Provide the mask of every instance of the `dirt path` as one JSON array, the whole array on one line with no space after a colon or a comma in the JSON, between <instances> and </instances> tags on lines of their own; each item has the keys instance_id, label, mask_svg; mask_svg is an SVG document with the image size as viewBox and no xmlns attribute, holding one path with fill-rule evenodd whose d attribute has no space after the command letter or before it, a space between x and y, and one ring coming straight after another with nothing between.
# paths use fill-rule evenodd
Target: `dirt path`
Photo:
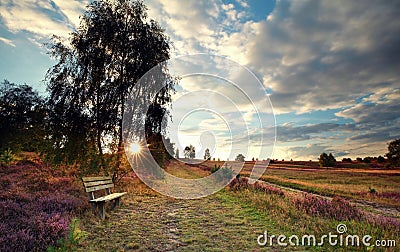
<instances>
[{"instance_id":1,"label":"dirt path","mask_svg":"<svg viewBox=\"0 0 400 252\"><path fill-rule=\"evenodd\" d=\"M268 216L247 206L240 202L229 192L222 192L205 198L194 200L180 200L158 195L139 195L124 201L124 206L116 210L108 212L108 219L102 222L97 220L85 224L84 229L89 234L81 246L81 251L205 251L220 251L225 250L256 251L260 249L257 243L257 236L263 232Z\"/></svg>"}]
</instances>

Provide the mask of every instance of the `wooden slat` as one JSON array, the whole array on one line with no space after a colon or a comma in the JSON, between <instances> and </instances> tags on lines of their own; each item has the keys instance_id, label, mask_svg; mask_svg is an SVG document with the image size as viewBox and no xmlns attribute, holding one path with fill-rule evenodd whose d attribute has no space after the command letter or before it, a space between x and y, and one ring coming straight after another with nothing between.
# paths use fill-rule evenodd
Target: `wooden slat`
<instances>
[{"instance_id":1,"label":"wooden slat","mask_svg":"<svg viewBox=\"0 0 400 252\"><path fill-rule=\"evenodd\" d=\"M86 192L91 192L100 190L108 188L110 188L114 187L114 185L112 182L111 184L97 185L99 186L88 187L84 188L86 189Z\"/></svg>"},{"instance_id":2,"label":"wooden slat","mask_svg":"<svg viewBox=\"0 0 400 252\"><path fill-rule=\"evenodd\" d=\"M123 192L121 193L115 193L101 197L100 197L89 201L92 202L105 202L110 201L117 198L121 197L126 194L127 194L127 192Z\"/></svg>"},{"instance_id":3,"label":"wooden slat","mask_svg":"<svg viewBox=\"0 0 400 252\"><path fill-rule=\"evenodd\" d=\"M111 177L109 176L103 176L101 177L83 177L82 180L84 182L89 182L103 180L111 180Z\"/></svg>"},{"instance_id":4,"label":"wooden slat","mask_svg":"<svg viewBox=\"0 0 400 252\"><path fill-rule=\"evenodd\" d=\"M84 182L84 186L86 187L90 187L100 185L113 183L111 179L106 180L95 181L89 182Z\"/></svg>"}]
</instances>

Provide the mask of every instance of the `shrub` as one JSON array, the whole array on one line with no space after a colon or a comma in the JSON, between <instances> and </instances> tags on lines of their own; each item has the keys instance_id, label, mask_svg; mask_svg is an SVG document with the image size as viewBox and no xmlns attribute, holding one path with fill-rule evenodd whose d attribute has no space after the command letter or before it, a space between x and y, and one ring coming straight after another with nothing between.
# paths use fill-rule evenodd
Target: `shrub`
<instances>
[{"instance_id":1,"label":"shrub","mask_svg":"<svg viewBox=\"0 0 400 252\"><path fill-rule=\"evenodd\" d=\"M70 220L71 216L89 209L89 205L85 196L80 193L81 189L74 179L70 177L63 177L59 175L54 176L40 164L30 164L28 165L10 165L6 169L0 170L0 184L3 190L0 191L0 214L1 218L0 227L0 251L44 251L50 246L55 246L59 240L63 238L67 235L70 225Z\"/></svg>"},{"instance_id":2,"label":"shrub","mask_svg":"<svg viewBox=\"0 0 400 252\"><path fill-rule=\"evenodd\" d=\"M252 188L269 194L273 194L281 196L285 195L282 189L279 188L261 181L257 181L253 184L252 185L248 183L248 178L240 177L233 180L232 181L229 186L233 190L239 190L245 188Z\"/></svg>"},{"instance_id":3,"label":"shrub","mask_svg":"<svg viewBox=\"0 0 400 252\"><path fill-rule=\"evenodd\" d=\"M224 181L224 182L229 180L232 179L233 175L233 172L232 167L228 167L228 166L226 163L225 166L217 169L218 172L216 174L216 179L221 182Z\"/></svg>"},{"instance_id":4,"label":"shrub","mask_svg":"<svg viewBox=\"0 0 400 252\"><path fill-rule=\"evenodd\" d=\"M211 168L211 173L214 173L220 169L220 165L217 166L216 163L212 169Z\"/></svg>"},{"instance_id":5,"label":"shrub","mask_svg":"<svg viewBox=\"0 0 400 252\"><path fill-rule=\"evenodd\" d=\"M2 154L0 156L0 163L5 165L7 166L14 160L14 156L11 150L9 149L5 150L4 150Z\"/></svg>"},{"instance_id":6,"label":"shrub","mask_svg":"<svg viewBox=\"0 0 400 252\"><path fill-rule=\"evenodd\" d=\"M66 238L63 238L58 241L57 247L53 246L51 246L46 250L49 252L54 252L58 251L67 252L74 250L78 246L79 242L83 240L86 237L87 233L79 229L79 222L77 218L74 218L70 223L69 230L67 235Z\"/></svg>"},{"instance_id":7,"label":"shrub","mask_svg":"<svg viewBox=\"0 0 400 252\"><path fill-rule=\"evenodd\" d=\"M308 214L324 217L331 218L341 221L342 220L360 220L362 216L362 212L357 207L353 205L348 201L344 199L339 197L335 197L331 200L326 199L309 194L307 194L303 197L295 199L295 206L299 209L304 211Z\"/></svg>"}]
</instances>

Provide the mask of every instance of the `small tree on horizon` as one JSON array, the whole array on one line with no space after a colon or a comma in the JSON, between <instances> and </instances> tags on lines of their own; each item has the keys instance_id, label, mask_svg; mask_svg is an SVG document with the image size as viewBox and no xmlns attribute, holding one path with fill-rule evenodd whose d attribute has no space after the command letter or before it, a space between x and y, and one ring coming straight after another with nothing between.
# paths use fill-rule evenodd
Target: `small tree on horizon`
<instances>
[{"instance_id":1,"label":"small tree on horizon","mask_svg":"<svg viewBox=\"0 0 400 252\"><path fill-rule=\"evenodd\" d=\"M336 160L332 154L333 153L329 153L329 155L325 153L322 153L319 158L319 163L320 167L333 167L335 165L336 161Z\"/></svg>"},{"instance_id":2,"label":"small tree on horizon","mask_svg":"<svg viewBox=\"0 0 400 252\"><path fill-rule=\"evenodd\" d=\"M211 160L210 150L207 148L206 150L205 148L204 159L207 160Z\"/></svg>"},{"instance_id":3,"label":"small tree on horizon","mask_svg":"<svg viewBox=\"0 0 400 252\"><path fill-rule=\"evenodd\" d=\"M235 157L235 161L244 162L245 162L245 156L242 154L238 154L236 158Z\"/></svg>"},{"instance_id":4,"label":"small tree on horizon","mask_svg":"<svg viewBox=\"0 0 400 252\"><path fill-rule=\"evenodd\" d=\"M388 159L391 165L396 166L400 166L400 139L398 139L393 141L388 144L388 153L385 155Z\"/></svg>"},{"instance_id":5,"label":"small tree on horizon","mask_svg":"<svg viewBox=\"0 0 400 252\"><path fill-rule=\"evenodd\" d=\"M184 154L185 158L190 159L194 159L195 157L195 147L192 145L188 145L190 146L186 146L184 150Z\"/></svg>"}]
</instances>

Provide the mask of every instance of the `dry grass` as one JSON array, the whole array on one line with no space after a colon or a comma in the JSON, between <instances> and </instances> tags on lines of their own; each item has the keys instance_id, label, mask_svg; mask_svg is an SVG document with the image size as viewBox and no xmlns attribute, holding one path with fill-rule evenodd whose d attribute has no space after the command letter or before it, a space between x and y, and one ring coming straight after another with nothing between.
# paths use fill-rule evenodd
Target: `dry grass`
<instances>
[{"instance_id":1,"label":"dry grass","mask_svg":"<svg viewBox=\"0 0 400 252\"><path fill-rule=\"evenodd\" d=\"M322 235L330 232L334 232L339 222L331 218L315 216L297 208L293 200L289 197L247 188L243 188L239 190L230 190L226 189L207 197L195 200L179 200L160 195L149 188L133 176L123 180L118 188L130 191L128 196L123 198L123 206L117 210L109 211L105 222L92 217L82 220L83 228L89 235L81 245L79 251L260 251L265 249L257 245L257 237L266 230L271 234L299 235L308 234ZM399 232L392 228L380 226L363 221L355 220L343 221L349 228L348 233L361 235L369 234L377 238L394 238L399 237ZM166 170L171 173L182 178L196 178L208 175L203 170L180 164L172 163ZM296 250L305 251L350 251L354 248L325 247L289 247L284 250L291 251ZM276 246L266 248L273 251L280 251L284 248Z\"/></svg>"}]
</instances>

